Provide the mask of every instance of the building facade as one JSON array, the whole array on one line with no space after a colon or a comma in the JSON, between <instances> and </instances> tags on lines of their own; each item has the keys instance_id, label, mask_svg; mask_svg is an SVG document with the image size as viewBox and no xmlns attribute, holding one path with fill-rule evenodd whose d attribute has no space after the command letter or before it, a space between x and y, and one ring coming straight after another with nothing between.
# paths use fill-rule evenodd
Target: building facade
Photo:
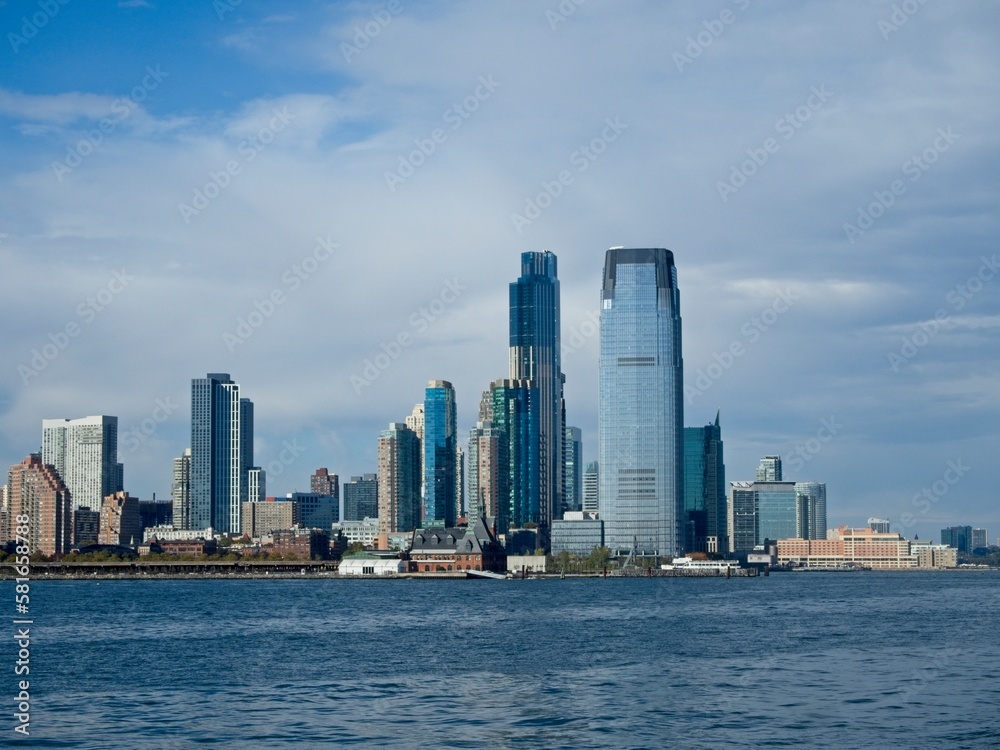
<instances>
[{"instance_id":1,"label":"building facade","mask_svg":"<svg viewBox=\"0 0 1000 750\"><path fill-rule=\"evenodd\" d=\"M580 428L567 426L564 433L563 446L564 453L563 466L564 473L563 482L564 507L566 511L582 511L583 485L582 432Z\"/></svg>"},{"instance_id":2,"label":"building facade","mask_svg":"<svg viewBox=\"0 0 1000 750\"><path fill-rule=\"evenodd\" d=\"M563 510L563 441L565 430L565 407L563 397L564 376L561 370L560 295L556 256L550 251L521 253L521 276L509 285L510 312L509 317L509 375L511 380L528 381L537 390L537 398L530 404L537 426L539 463L538 470L538 524L543 543L546 547L552 519L561 517Z\"/></svg>"},{"instance_id":3,"label":"building facade","mask_svg":"<svg viewBox=\"0 0 1000 750\"><path fill-rule=\"evenodd\" d=\"M599 465L597 461L592 461L587 464L583 477L583 501L582 510L586 512L591 512L596 513L599 509Z\"/></svg>"},{"instance_id":4,"label":"building facade","mask_svg":"<svg viewBox=\"0 0 1000 750\"><path fill-rule=\"evenodd\" d=\"M548 521L542 495L543 482L541 476L544 460L541 452L544 446L538 422L539 410L533 406L539 397L539 391L532 381L503 379L492 382L490 389L491 397L489 411L493 429L497 430L504 445L499 449L500 475L497 479L497 497L506 496L506 501L498 501L496 521L498 533L505 534L511 529L522 528L527 524L533 524L542 530L542 543L544 547L545 525ZM481 488L484 480L481 474L478 480Z\"/></svg>"},{"instance_id":5,"label":"building facade","mask_svg":"<svg viewBox=\"0 0 1000 750\"><path fill-rule=\"evenodd\" d=\"M379 436L378 451L378 514L380 534L411 531L419 525L421 510L420 484L421 448L419 440L415 432L402 423L393 423Z\"/></svg>"},{"instance_id":6,"label":"building facade","mask_svg":"<svg viewBox=\"0 0 1000 750\"><path fill-rule=\"evenodd\" d=\"M728 552L727 501L724 461L719 412L714 423L702 427L684 427L684 505L686 521L685 550L692 551L723 553Z\"/></svg>"},{"instance_id":7,"label":"building facade","mask_svg":"<svg viewBox=\"0 0 1000 750\"><path fill-rule=\"evenodd\" d=\"M305 528L314 528L323 529L329 533L332 524L340 521L338 500L335 496L315 493L294 492L287 494L287 501L298 502L299 510L300 525Z\"/></svg>"},{"instance_id":8,"label":"building facade","mask_svg":"<svg viewBox=\"0 0 1000 750\"><path fill-rule=\"evenodd\" d=\"M453 528L421 528L413 532L409 555L409 572L414 573L440 573L470 571L488 571L502 573L506 571L506 553L497 539L491 523L481 517L467 527Z\"/></svg>"},{"instance_id":9,"label":"building facade","mask_svg":"<svg viewBox=\"0 0 1000 750\"><path fill-rule=\"evenodd\" d=\"M272 499L264 502L254 501L244 503L241 514L242 534L252 539L260 537L278 530L288 529L301 524L300 508L299 503L295 501Z\"/></svg>"},{"instance_id":10,"label":"building facade","mask_svg":"<svg viewBox=\"0 0 1000 750\"><path fill-rule=\"evenodd\" d=\"M248 399L240 397L240 386L232 381L228 373L209 373L206 377L192 380L190 495L188 525L194 528L212 527L223 533L238 533L241 528L240 516L243 503L249 500L249 471L253 466L253 403Z\"/></svg>"},{"instance_id":11,"label":"building facade","mask_svg":"<svg viewBox=\"0 0 1000 750\"><path fill-rule=\"evenodd\" d=\"M173 460L173 470L171 490L171 495L173 506L173 526L178 529L190 529L194 528L191 523L191 448L184 450L183 454Z\"/></svg>"},{"instance_id":12,"label":"building facade","mask_svg":"<svg viewBox=\"0 0 1000 750\"><path fill-rule=\"evenodd\" d=\"M683 545L683 366L681 350L681 322L677 276L672 253L665 249L636 249L612 248L606 252L600 324L599 411L600 516L604 521L607 544L614 554L625 555L634 547L640 555L677 555Z\"/></svg>"},{"instance_id":13,"label":"building facade","mask_svg":"<svg viewBox=\"0 0 1000 750\"><path fill-rule=\"evenodd\" d=\"M53 466L70 493L73 510L84 507L99 511L105 497L123 489L123 466L118 461L117 447L118 439L118 417L101 415L74 419L43 419L42 462Z\"/></svg>"},{"instance_id":14,"label":"building facade","mask_svg":"<svg viewBox=\"0 0 1000 750\"><path fill-rule=\"evenodd\" d=\"M972 532L973 530L971 526L953 526L941 530L941 543L953 547L963 554L970 554L973 548L972 541Z\"/></svg>"},{"instance_id":15,"label":"building facade","mask_svg":"<svg viewBox=\"0 0 1000 750\"><path fill-rule=\"evenodd\" d=\"M361 521L367 518L378 518L378 487L377 474L370 473L359 476L352 476L350 481L343 484L344 506L343 521Z\"/></svg>"},{"instance_id":16,"label":"building facade","mask_svg":"<svg viewBox=\"0 0 1000 750\"><path fill-rule=\"evenodd\" d=\"M761 482L779 482L783 481L782 463L781 457L777 455L771 455L762 458L756 471L756 481Z\"/></svg>"},{"instance_id":17,"label":"building facade","mask_svg":"<svg viewBox=\"0 0 1000 750\"><path fill-rule=\"evenodd\" d=\"M797 498L797 529L801 537L820 540L826 538L827 522L827 511L826 484L817 482L796 482L794 486Z\"/></svg>"},{"instance_id":18,"label":"building facade","mask_svg":"<svg viewBox=\"0 0 1000 750\"><path fill-rule=\"evenodd\" d=\"M127 547L134 547L143 541L143 531L138 499L130 496L126 491L120 491L105 497L101 508L100 524L98 538L98 543L104 545L111 545Z\"/></svg>"},{"instance_id":19,"label":"building facade","mask_svg":"<svg viewBox=\"0 0 1000 750\"><path fill-rule=\"evenodd\" d=\"M567 511L562 520L554 520L552 532L552 554L557 555L564 551L579 556L587 556L597 547L605 547L604 523L596 514L583 511Z\"/></svg>"},{"instance_id":20,"label":"building facade","mask_svg":"<svg viewBox=\"0 0 1000 750\"><path fill-rule=\"evenodd\" d=\"M69 550L72 542L73 526L73 512L70 492L53 466L44 463L40 454L31 454L20 463L9 468L7 482L8 536L27 540L30 553L39 552L48 556L66 554Z\"/></svg>"},{"instance_id":21,"label":"building facade","mask_svg":"<svg viewBox=\"0 0 1000 750\"><path fill-rule=\"evenodd\" d=\"M507 435L500 429L494 427L492 421L480 421L470 432L467 451L468 495L468 518L484 516L509 518L510 497L509 488L510 466Z\"/></svg>"},{"instance_id":22,"label":"building facade","mask_svg":"<svg viewBox=\"0 0 1000 750\"><path fill-rule=\"evenodd\" d=\"M266 471L260 467L251 467L247 472L248 482L247 502L262 502L266 500Z\"/></svg>"},{"instance_id":23,"label":"building facade","mask_svg":"<svg viewBox=\"0 0 1000 750\"><path fill-rule=\"evenodd\" d=\"M454 526L456 522L457 452L457 433L455 392L451 383L443 380L430 380L425 390L424 413L423 464L423 481L424 491L422 524Z\"/></svg>"}]
</instances>

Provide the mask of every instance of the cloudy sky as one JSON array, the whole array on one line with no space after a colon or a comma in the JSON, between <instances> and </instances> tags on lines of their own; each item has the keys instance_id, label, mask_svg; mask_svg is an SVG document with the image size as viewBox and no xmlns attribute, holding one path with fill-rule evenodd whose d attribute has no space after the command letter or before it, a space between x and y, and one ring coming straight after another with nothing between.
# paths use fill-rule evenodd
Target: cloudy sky
<instances>
[{"instance_id":1,"label":"cloudy sky","mask_svg":"<svg viewBox=\"0 0 1000 750\"><path fill-rule=\"evenodd\" d=\"M3 270L0 464L9 466L40 446L41 419L117 414L127 490L144 499L169 496L171 459L189 445L190 378L228 371L256 405L256 462L269 469L269 495L304 488L318 465L347 476L375 470L377 432L408 414L432 377L455 383L462 435L473 425L481 390L507 371L507 284L518 276L520 251L549 249L559 258L568 420L584 430L586 460L596 458L597 304L604 253L609 246L665 246L675 253L682 296L687 425L706 424L721 409L728 480L751 479L760 455L784 455L786 478L828 482L830 525L887 517L903 532L938 539L941 526L969 523L1000 534L997 485L1000 448L1000 223L998 215L1000 160L1000 8L993 3L783 2L411 2L31 2L0 2L0 254Z\"/></svg>"}]
</instances>

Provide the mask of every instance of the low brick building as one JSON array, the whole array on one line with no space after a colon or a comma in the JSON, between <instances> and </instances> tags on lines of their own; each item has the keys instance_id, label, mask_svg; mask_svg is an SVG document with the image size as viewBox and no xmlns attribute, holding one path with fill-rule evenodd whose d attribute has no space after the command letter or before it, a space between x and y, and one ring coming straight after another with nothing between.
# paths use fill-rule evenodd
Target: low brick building
<instances>
[{"instance_id":1,"label":"low brick building","mask_svg":"<svg viewBox=\"0 0 1000 750\"><path fill-rule=\"evenodd\" d=\"M217 541L213 539L190 539L188 540L168 540L160 541L152 540L149 545L141 545L153 552L160 552L171 555L191 555L197 557L214 554L218 551ZM140 549L140 553L144 550Z\"/></svg>"},{"instance_id":2,"label":"low brick building","mask_svg":"<svg viewBox=\"0 0 1000 750\"><path fill-rule=\"evenodd\" d=\"M480 517L471 527L417 529L413 533L409 555L409 569L411 573L428 573L478 571L506 572L506 554L495 534L495 522L493 518Z\"/></svg>"},{"instance_id":3,"label":"low brick building","mask_svg":"<svg viewBox=\"0 0 1000 750\"><path fill-rule=\"evenodd\" d=\"M292 556L307 560L316 559L329 559L330 553L330 534L320 529L294 529L273 531L274 544L271 552L287 556Z\"/></svg>"}]
</instances>

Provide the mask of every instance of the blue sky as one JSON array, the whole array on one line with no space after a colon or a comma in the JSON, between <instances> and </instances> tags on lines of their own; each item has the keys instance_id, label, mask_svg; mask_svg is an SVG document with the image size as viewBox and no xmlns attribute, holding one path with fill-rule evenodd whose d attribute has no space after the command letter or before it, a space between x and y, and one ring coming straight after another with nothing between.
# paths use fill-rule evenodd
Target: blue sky
<instances>
[{"instance_id":1,"label":"blue sky","mask_svg":"<svg viewBox=\"0 0 1000 750\"><path fill-rule=\"evenodd\" d=\"M269 495L304 488L318 465L346 476L374 471L378 430L408 414L431 378L455 383L462 433L472 426L482 389L507 371L507 284L517 276L520 251L549 249L559 257L568 420L584 430L586 459L596 457L597 338L594 325L604 252L610 246L665 246L675 253L681 291L688 426L708 423L721 408L728 479L750 479L760 455L781 453L790 478L828 482L830 524L862 524L869 515L888 517L903 532L937 539L941 526L967 522L1000 533L997 497L1000 297L998 230L1000 8L991 3L778 2L382 3L91 3L0 2L0 254L7 283L0 301L5 366L0 371L0 463L11 465L39 446L42 418L118 415L127 489L143 498L169 495L170 461L188 445L190 378L228 371L256 405L256 458L269 472Z\"/></svg>"}]
</instances>

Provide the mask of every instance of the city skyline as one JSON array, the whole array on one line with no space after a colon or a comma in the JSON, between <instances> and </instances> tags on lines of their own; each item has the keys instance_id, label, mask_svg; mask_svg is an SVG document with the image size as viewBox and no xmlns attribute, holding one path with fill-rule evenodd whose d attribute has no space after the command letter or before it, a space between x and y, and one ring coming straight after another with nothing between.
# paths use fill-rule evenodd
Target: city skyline
<instances>
[{"instance_id":1,"label":"city skyline","mask_svg":"<svg viewBox=\"0 0 1000 750\"><path fill-rule=\"evenodd\" d=\"M119 461L126 465L126 489L142 499L169 497L172 461L188 446L188 379L213 370L231 372L258 404L254 448L272 496L305 489L317 465L346 476L375 471L378 431L409 413L429 378L450 379L458 395L459 445L475 422L477 394L507 368L507 289L519 252L549 250L559 256L567 423L582 428L584 463L596 459L598 302L602 255L608 246L665 246L674 250L685 293L685 426L705 425L722 409L728 480L751 480L760 456L780 453L788 480L827 482L830 526L886 516L908 536L928 538L957 523L996 527L998 282L996 278L997 52L994 37L1000 11L986 4L922 5L901 24L887 25L891 8L847 3L775 9L741 2L716 10L645 3L583 4L551 18L554 7L404 6L365 43L353 41L382 5L318 6L277 15L238 3L220 16L210 4L165 8L67 6L1 62L8 74L0 94L4 150L0 253L17 285L0 301L7 366L0 375L0 455L9 467L38 447L38 420L110 413L119 417Z\"/></svg>"}]
</instances>

